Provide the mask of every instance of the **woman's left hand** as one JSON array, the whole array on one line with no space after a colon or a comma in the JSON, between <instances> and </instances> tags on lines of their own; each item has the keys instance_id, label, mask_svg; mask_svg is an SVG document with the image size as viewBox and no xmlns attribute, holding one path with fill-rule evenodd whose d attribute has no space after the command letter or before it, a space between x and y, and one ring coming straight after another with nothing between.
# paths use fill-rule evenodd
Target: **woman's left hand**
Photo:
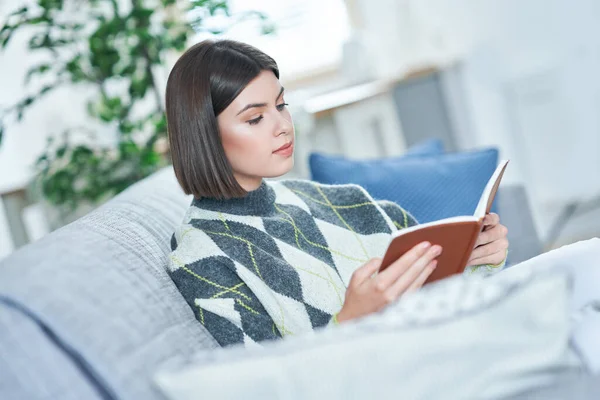
<instances>
[{"instance_id":1,"label":"woman's left hand","mask_svg":"<svg viewBox=\"0 0 600 400\"><path fill-rule=\"evenodd\" d=\"M478 237L473 251L466 266L482 265L486 264L493 265L497 265L502 263L506 257L508 247L509 243L507 239L507 228L500 224L499 214L491 213L484 217L484 228Z\"/></svg>"}]
</instances>

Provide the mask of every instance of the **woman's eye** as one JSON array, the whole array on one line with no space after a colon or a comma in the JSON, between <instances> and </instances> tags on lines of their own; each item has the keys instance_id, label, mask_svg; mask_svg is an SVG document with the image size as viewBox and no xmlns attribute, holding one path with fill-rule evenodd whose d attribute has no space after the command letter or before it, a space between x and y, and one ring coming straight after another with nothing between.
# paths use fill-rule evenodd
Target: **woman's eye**
<instances>
[{"instance_id":1,"label":"woman's eye","mask_svg":"<svg viewBox=\"0 0 600 400\"><path fill-rule=\"evenodd\" d=\"M258 117L254 119L247 121L250 125L255 125L259 123L263 118L262 114L261 116Z\"/></svg>"},{"instance_id":2,"label":"woman's eye","mask_svg":"<svg viewBox=\"0 0 600 400\"><path fill-rule=\"evenodd\" d=\"M288 104L287 103L283 103L276 106L276 107L278 111L283 111Z\"/></svg>"}]
</instances>

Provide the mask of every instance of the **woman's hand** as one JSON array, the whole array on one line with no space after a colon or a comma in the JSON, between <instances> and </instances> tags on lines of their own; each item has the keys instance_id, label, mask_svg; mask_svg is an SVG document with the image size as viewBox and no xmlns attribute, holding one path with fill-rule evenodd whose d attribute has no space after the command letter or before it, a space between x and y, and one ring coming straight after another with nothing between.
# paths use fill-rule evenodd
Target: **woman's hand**
<instances>
[{"instance_id":1,"label":"woman's hand","mask_svg":"<svg viewBox=\"0 0 600 400\"><path fill-rule=\"evenodd\" d=\"M500 224L499 214L491 213L484 217L484 229L479 235L474 249L466 266L481 265L486 264L497 265L503 262L506 257L506 253L509 243L507 239L507 228Z\"/></svg>"},{"instance_id":2,"label":"woman's hand","mask_svg":"<svg viewBox=\"0 0 600 400\"><path fill-rule=\"evenodd\" d=\"M441 254L442 249L439 245L432 246L427 241L416 246L407 252L383 271L373 277L372 276L380 267L382 260L378 258L374 258L356 270L353 274L346 292L343 307L337 315L338 323L367 315L380 310L390 303L394 301L404 293L415 290L421 287L428 277L434 270L437 264L436 258Z\"/></svg>"}]
</instances>

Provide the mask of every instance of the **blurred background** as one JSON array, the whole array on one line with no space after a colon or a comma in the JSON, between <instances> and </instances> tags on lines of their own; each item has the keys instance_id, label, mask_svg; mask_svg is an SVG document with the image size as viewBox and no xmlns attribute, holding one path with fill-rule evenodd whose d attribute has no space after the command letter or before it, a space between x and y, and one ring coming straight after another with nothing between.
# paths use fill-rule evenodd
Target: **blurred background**
<instances>
[{"instance_id":1,"label":"blurred background","mask_svg":"<svg viewBox=\"0 0 600 400\"><path fill-rule=\"evenodd\" d=\"M234 1L138 0L42 0L26 2L3 0L0 7L0 258L90 211L134 183L169 164L164 107L165 80L176 58L190 45L208 37L226 37L244 41L261 49L277 60L297 129L296 166L290 177L310 178L308 155L315 151L361 160L402 156L412 145L433 137L442 141L446 150L457 152L493 147L512 161L502 184L524 186L535 228L544 250L600 234L600 2L593 0L238 0Z\"/></svg>"}]
</instances>

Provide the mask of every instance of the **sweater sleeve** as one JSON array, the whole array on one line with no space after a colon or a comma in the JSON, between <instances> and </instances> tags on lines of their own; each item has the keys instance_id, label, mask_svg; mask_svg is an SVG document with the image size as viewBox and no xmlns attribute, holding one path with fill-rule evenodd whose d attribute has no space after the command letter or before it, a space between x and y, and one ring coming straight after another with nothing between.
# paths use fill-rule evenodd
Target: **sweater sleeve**
<instances>
[{"instance_id":1,"label":"sweater sleeve","mask_svg":"<svg viewBox=\"0 0 600 400\"><path fill-rule=\"evenodd\" d=\"M507 259L508 251L507 249L504 259L501 263L493 265L494 264L486 264L471 266L465 268L464 274L473 275L485 276L489 276L494 274L504 269Z\"/></svg>"},{"instance_id":2,"label":"sweater sleeve","mask_svg":"<svg viewBox=\"0 0 600 400\"><path fill-rule=\"evenodd\" d=\"M255 294L248 287L236 273L233 261L226 257L214 256L187 263L182 261L185 257L185 250L180 251L174 238L172 242L173 251L170 256L169 265L170 276L188 304L192 309L196 318L222 347L238 344L243 344L247 347L254 345L261 341L277 339L281 337L279 330Z\"/></svg>"}]
</instances>

